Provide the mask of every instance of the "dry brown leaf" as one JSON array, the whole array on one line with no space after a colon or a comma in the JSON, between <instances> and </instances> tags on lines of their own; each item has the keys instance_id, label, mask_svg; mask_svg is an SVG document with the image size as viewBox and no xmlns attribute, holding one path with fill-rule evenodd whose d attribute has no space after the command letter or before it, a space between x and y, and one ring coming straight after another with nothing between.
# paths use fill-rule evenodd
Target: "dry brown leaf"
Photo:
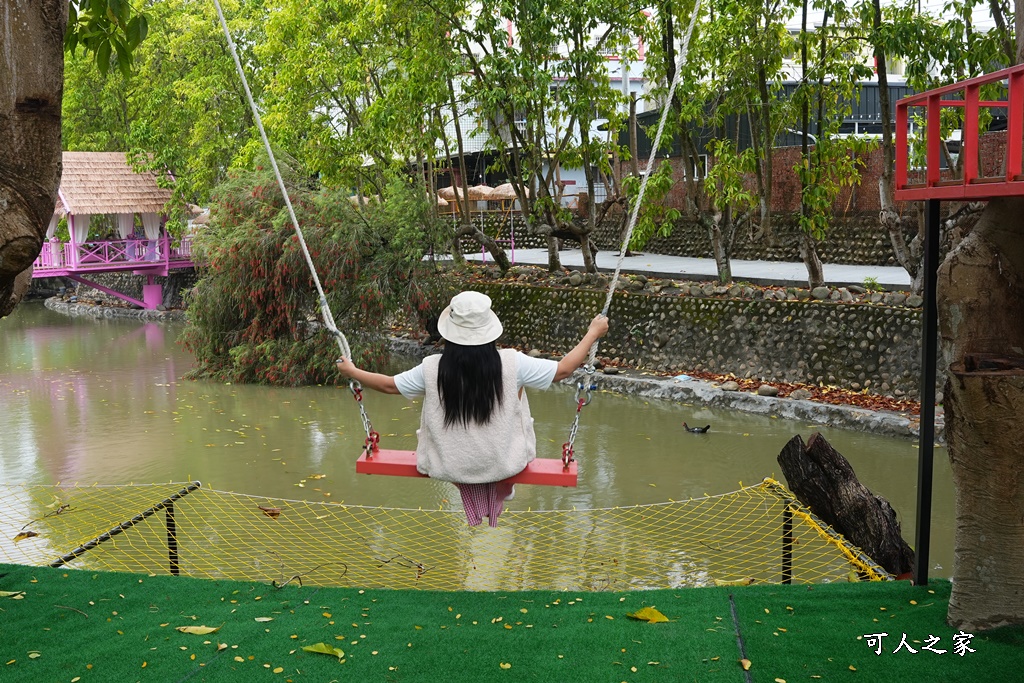
<instances>
[{"instance_id":1,"label":"dry brown leaf","mask_svg":"<svg viewBox=\"0 0 1024 683\"><path fill-rule=\"evenodd\" d=\"M39 536L38 532L30 531L24 531L17 534L13 539L14 542L18 542L25 539Z\"/></svg>"},{"instance_id":2,"label":"dry brown leaf","mask_svg":"<svg viewBox=\"0 0 1024 683\"><path fill-rule=\"evenodd\" d=\"M273 507L257 506L266 515L271 518L276 519L280 516L281 512L281 508Z\"/></svg>"}]
</instances>

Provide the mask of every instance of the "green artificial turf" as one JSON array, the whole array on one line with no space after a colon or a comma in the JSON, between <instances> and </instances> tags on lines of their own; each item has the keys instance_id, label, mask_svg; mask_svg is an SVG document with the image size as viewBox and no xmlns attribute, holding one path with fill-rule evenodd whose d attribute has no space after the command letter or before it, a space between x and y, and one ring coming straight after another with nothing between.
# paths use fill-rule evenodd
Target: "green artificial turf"
<instances>
[{"instance_id":1,"label":"green artificial turf","mask_svg":"<svg viewBox=\"0 0 1024 683\"><path fill-rule=\"evenodd\" d=\"M951 583L939 580L921 588L904 581L881 584L836 584L805 586L768 586L734 591L738 621L755 675L753 681L853 681L946 682L1020 680L1024 659L1024 627L997 629L985 634L973 634L962 655L954 650L953 635L961 632L945 624ZM880 655L865 636L880 633L889 634L881 639ZM940 640L931 643L934 651L923 649L932 635ZM900 644L904 634L913 653Z\"/></svg>"},{"instance_id":2,"label":"green artificial turf","mask_svg":"<svg viewBox=\"0 0 1024 683\"><path fill-rule=\"evenodd\" d=\"M979 680L1024 668L1024 629L1011 629L970 642L975 651L962 656L921 652L892 654L901 631L919 641L931 633L941 637L940 647L950 646L952 630L944 624L948 583L918 589L906 583L799 586L759 586L614 593L563 593L539 591L518 593L424 592L288 586L278 590L266 584L0 565L0 591L24 591L22 598L0 597L0 678L5 681L333 681L613 681L767 681L782 680L899 681ZM652 605L672 621L652 624L628 619L625 614ZM750 671L742 671L729 595L733 595ZM334 656L304 652L301 647L322 642L345 651L344 663ZM859 635L887 630L883 654L877 656ZM202 625L221 628L210 636L181 633L175 627Z\"/></svg>"}]
</instances>

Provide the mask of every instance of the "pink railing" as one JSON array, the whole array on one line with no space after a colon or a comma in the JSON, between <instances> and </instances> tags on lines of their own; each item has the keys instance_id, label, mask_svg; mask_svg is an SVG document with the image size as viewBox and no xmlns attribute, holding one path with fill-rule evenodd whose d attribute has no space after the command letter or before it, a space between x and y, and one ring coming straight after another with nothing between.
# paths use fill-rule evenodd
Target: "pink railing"
<instances>
[{"instance_id":1,"label":"pink railing","mask_svg":"<svg viewBox=\"0 0 1024 683\"><path fill-rule=\"evenodd\" d=\"M87 242L79 244L74 244L51 241L44 244L41 252L34 265L36 271L61 270L83 270L128 268L140 265L150 265L162 262L166 264L189 262L191 258L191 237L184 237L177 246L172 246L169 237L164 236L155 240L136 239Z\"/></svg>"}]
</instances>

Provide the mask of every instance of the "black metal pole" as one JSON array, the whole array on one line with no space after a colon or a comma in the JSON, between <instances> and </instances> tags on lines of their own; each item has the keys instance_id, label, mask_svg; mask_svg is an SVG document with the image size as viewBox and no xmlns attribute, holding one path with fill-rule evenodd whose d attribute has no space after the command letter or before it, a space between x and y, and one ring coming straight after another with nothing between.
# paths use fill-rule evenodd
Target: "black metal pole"
<instances>
[{"instance_id":1,"label":"black metal pole","mask_svg":"<svg viewBox=\"0 0 1024 683\"><path fill-rule=\"evenodd\" d=\"M792 565L793 535L793 517L792 510L788 504L786 504L783 511L783 531L782 560L782 584L792 584Z\"/></svg>"},{"instance_id":2,"label":"black metal pole","mask_svg":"<svg viewBox=\"0 0 1024 683\"><path fill-rule=\"evenodd\" d=\"M926 585L928 581L933 477L937 350L937 277L940 231L940 200L926 200L924 257L921 359L919 457L917 499L914 580L917 585Z\"/></svg>"},{"instance_id":3,"label":"black metal pole","mask_svg":"<svg viewBox=\"0 0 1024 683\"><path fill-rule=\"evenodd\" d=\"M113 537L129 529L168 505L201 487L201 482L195 481L168 498L153 506L86 543L63 555L49 564L50 567L59 567L71 561Z\"/></svg>"},{"instance_id":4,"label":"black metal pole","mask_svg":"<svg viewBox=\"0 0 1024 683\"><path fill-rule=\"evenodd\" d=\"M170 574L178 576L180 572L177 541L176 534L176 524L174 514L174 505L172 501L165 506L166 516L167 542Z\"/></svg>"}]
</instances>

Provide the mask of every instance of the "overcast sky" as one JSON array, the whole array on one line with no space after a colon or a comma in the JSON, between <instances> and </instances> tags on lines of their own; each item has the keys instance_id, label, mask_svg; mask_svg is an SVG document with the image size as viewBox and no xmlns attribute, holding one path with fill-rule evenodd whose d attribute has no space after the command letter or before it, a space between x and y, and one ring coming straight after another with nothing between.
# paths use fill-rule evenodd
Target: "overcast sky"
<instances>
[{"instance_id":1,"label":"overcast sky","mask_svg":"<svg viewBox=\"0 0 1024 683\"><path fill-rule=\"evenodd\" d=\"M975 8L974 17L975 27L981 30L987 30L995 26L986 4ZM919 0L922 12L941 17L946 0ZM823 15L822 11L809 10L808 23L812 25L820 24ZM790 29L799 30L801 23L801 16L799 10L789 25ZM897 4L890 2L883 0L883 4Z\"/></svg>"}]
</instances>

